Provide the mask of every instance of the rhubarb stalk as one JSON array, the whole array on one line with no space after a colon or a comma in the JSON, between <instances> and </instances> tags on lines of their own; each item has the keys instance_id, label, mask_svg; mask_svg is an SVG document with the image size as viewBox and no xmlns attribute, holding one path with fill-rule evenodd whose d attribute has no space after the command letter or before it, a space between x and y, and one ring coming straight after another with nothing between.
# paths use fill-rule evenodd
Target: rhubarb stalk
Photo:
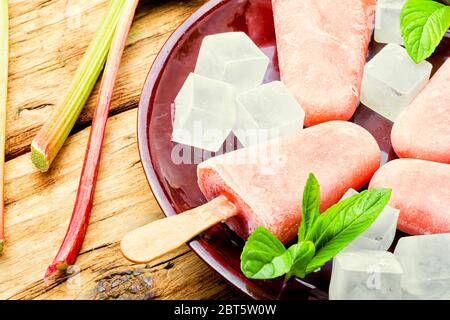
<instances>
[{"instance_id":1,"label":"rhubarb stalk","mask_svg":"<svg viewBox=\"0 0 450 320\"><path fill-rule=\"evenodd\" d=\"M43 126L31 144L31 159L35 166L43 172L47 171L67 138L92 91L103 68L122 9L126 0L111 0L108 13L97 31L80 64L73 79L67 94L62 102L54 111L50 117Z\"/></svg>"},{"instance_id":2,"label":"rhubarb stalk","mask_svg":"<svg viewBox=\"0 0 450 320\"><path fill-rule=\"evenodd\" d=\"M105 70L101 84L100 93L91 129L84 161L75 204L68 230L61 247L57 255L47 270L45 276L46 282L50 275L59 270L66 270L68 266L74 263L83 242L88 223L91 210L104 135L116 79L121 59L125 46L127 38L139 0L127 0L123 8L122 12L107 60Z\"/></svg>"},{"instance_id":3,"label":"rhubarb stalk","mask_svg":"<svg viewBox=\"0 0 450 320\"><path fill-rule=\"evenodd\" d=\"M8 42L9 36L8 5L8 0L0 0L0 254L2 253L4 246L5 239L4 232L4 173L5 151L6 129L7 96L8 84L8 60L9 46Z\"/></svg>"}]
</instances>

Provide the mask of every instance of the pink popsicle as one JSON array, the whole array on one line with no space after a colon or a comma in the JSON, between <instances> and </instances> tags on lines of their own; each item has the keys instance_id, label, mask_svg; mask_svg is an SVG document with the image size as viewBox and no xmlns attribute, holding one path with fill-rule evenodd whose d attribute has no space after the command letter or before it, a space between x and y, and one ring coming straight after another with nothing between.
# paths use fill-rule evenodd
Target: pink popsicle
<instances>
[{"instance_id":1,"label":"pink popsicle","mask_svg":"<svg viewBox=\"0 0 450 320\"><path fill-rule=\"evenodd\" d=\"M308 175L311 172L315 174L321 185L321 210L323 211L338 201L349 188L358 189L368 183L373 174L380 167L380 149L374 138L364 129L356 124L340 121L332 121L306 129L295 135L282 138L213 158L199 165L198 170L198 184L209 201L221 195L226 195L238 208L238 215L227 221L228 226L244 239L258 226L264 226L277 236L281 241L286 242L295 238L300 220L302 192Z\"/></svg>"},{"instance_id":2,"label":"pink popsicle","mask_svg":"<svg viewBox=\"0 0 450 320\"><path fill-rule=\"evenodd\" d=\"M411 159L399 159L390 162L378 170L375 174L370 184L370 188L392 188L393 190L390 205L400 210L400 215L398 225L398 229L411 235L415 235L441 233L446 233L450 232L450 165L423 160Z\"/></svg>"},{"instance_id":3,"label":"pink popsicle","mask_svg":"<svg viewBox=\"0 0 450 320\"><path fill-rule=\"evenodd\" d=\"M314 173L321 184L321 207L322 211L338 201L349 188L358 189L367 183L380 165L380 149L374 138L364 129L355 124L341 121L333 121L309 128L295 135L287 136L210 159L198 166L198 183L209 202L196 208L165 219L155 221L130 232L121 240L121 251L127 259L136 263L147 263L181 246L200 233L221 222L225 222L239 235L245 239L257 226L264 226L282 241L287 242L295 237L301 217L301 201L304 187L309 173Z\"/></svg>"},{"instance_id":4,"label":"pink popsicle","mask_svg":"<svg viewBox=\"0 0 450 320\"><path fill-rule=\"evenodd\" d=\"M332 120L347 120L351 118L359 103L359 97L363 71L372 30L376 0L272 0L277 40L277 46L281 78L306 112L305 125L310 126Z\"/></svg>"},{"instance_id":5,"label":"pink popsicle","mask_svg":"<svg viewBox=\"0 0 450 320\"><path fill-rule=\"evenodd\" d=\"M450 59L448 59L432 78L429 83L416 98L401 114L394 125L392 132L392 144L397 154L402 158L414 158L445 163L450 163Z\"/></svg>"}]
</instances>

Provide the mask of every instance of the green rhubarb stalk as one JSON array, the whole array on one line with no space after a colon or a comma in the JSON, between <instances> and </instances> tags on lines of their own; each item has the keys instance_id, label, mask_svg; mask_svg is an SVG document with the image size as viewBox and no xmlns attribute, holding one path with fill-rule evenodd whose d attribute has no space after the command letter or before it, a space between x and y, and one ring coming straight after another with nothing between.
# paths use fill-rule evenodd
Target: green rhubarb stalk
<instances>
[{"instance_id":1,"label":"green rhubarb stalk","mask_svg":"<svg viewBox=\"0 0 450 320\"><path fill-rule=\"evenodd\" d=\"M62 102L55 110L36 136L31 145L31 159L35 166L43 172L47 171L67 138L92 91L105 64L107 56L122 10L122 8L126 0L111 0L108 13L96 33L79 66L73 79L67 94Z\"/></svg>"},{"instance_id":2,"label":"green rhubarb stalk","mask_svg":"<svg viewBox=\"0 0 450 320\"><path fill-rule=\"evenodd\" d=\"M8 37L9 32L8 11L8 0L0 0L0 255L4 248L5 237L4 234L4 173L5 151L6 129L7 94L8 84L8 56L9 50Z\"/></svg>"}]
</instances>

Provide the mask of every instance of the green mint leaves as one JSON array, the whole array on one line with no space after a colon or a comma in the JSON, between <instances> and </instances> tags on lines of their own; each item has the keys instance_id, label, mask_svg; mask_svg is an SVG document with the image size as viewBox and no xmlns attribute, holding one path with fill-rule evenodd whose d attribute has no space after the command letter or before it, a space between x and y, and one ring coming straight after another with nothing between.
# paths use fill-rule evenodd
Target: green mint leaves
<instances>
[{"instance_id":1,"label":"green mint leaves","mask_svg":"<svg viewBox=\"0 0 450 320\"><path fill-rule=\"evenodd\" d=\"M286 273L289 278L292 276L296 276L300 278L304 278L307 273L308 262L312 260L315 254L315 247L313 243L309 241L300 241L300 242L291 246L287 251L290 255L292 264L289 272Z\"/></svg>"},{"instance_id":2,"label":"green mint leaves","mask_svg":"<svg viewBox=\"0 0 450 320\"><path fill-rule=\"evenodd\" d=\"M248 278L255 279L272 279L280 277L286 274L290 276L295 275L300 277L304 277L306 273L307 264L313 257L315 253L314 243L301 241L293 245L287 250L281 242L269 231L263 227L258 227L252 234L246 242L241 258L241 269Z\"/></svg>"},{"instance_id":3,"label":"green mint leaves","mask_svg":"<svg viewBox=\"0 0 450 320\"><path fill-rule=\"evenodd\" d=\"M298 236L301 239L305 239L308 232L312 227L314 223L320 214L319 210L320 204L320 186L317 180L314 175L310 174L304 189L302 203L302 223L299 229Z\"/></svg>"},{"instance_id":4,"label":"green mint leaves","mask_svg":"<svg viewBox=\"0 0 450 320\"><path fill-rule=\"evenodd\" d=\"M241 258L241 269L248 278L255 279L270 279L277 278L289 272L292 266L292 263L285 247L272 233L263 227L258 227L252 234L246 242Z\"/></svg>"},{"instance_id":5,"label":"green mint leaves","mask_svg":"<svg viewBox=\"0 0 450 320\"><path fill-rule=\"evenodd\" d=\"M417 64L431 56L441 41L446 32L450 27L450 6L431 0L408 0L403 8L401 15L401 25L402 35L405 41L405 47L412 58Z\"/></svg>"},{"instance_id":6,"label":"green mint leaves","mask_svg":"<svg viewBox=\"0 0 450 320\"><path fill-rule=\"evenodd\" d=\"M387 205L391 195L391 190L381 189L376 189L363 192L333 206L323 213L314 228L308 236L308 240L314 242L316 249L316 254L309 264L307 269L307 273L314 271L329 261L368 228L372 224Z\"/></svg>"},{"instance_id":7,"label":"green mint leaves","mask_svg":"<svg viewBox=\"0 0 450 320\"><path fill-rule=\"evenodd\" d=\"M387 205L391 195L391 189L376 189L365 191L339 203L331 207L321 215L319 214L320 198L320 185L314 175L310 174L304 189L302 207L302 222L299 228L298 237L298 242L287 249L271 232L262 227L258 227L249 238L244 247L241 257L241 269L245 276L252 279L273 279L285 275L289 278L295 276L302 278L324 265L368 228Z\"/></svg>"}]
</instances>

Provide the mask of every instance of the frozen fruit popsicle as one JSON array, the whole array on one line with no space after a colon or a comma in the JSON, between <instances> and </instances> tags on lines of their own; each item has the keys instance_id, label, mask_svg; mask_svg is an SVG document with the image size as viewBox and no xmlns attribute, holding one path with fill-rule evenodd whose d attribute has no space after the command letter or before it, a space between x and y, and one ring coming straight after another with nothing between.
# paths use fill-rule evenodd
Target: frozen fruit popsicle
<instances>
[{"instance_id":1,"label":"frozen fruit popsicle","mask_svg":"<svg viewBox=\"0 0 450 320\"><path fill-rule=\"evenodd\" d=\"M203 206L167 219L157 221L132 232L122 240L122 251L129 260L140 263L147 262L183 244L213 225L225 221L239 235L245 239L258 226L265 226L282 241L287 242L295 237L300 222L302 193L309 173L314 173L321 185L321 210L325 210L340 199L349 188L359 189L368 182L380 164L380 149L374 138L364 129L356 124L340 121L332 121L312 127L291 136L287 136L210 159L198 166L198 180L200 188L210 202Z\"/></svg>"},{"instance_id":2,"label":"frozen fruit popsicle","mask_svg":"<svg viewBox=\"0 0 450 320\"><path fill-rule=\"evenodd\" d=\"M450 164L450 62L449 58L432 78L428 84L408 107L404 110L395 123L392 132L392 144L397 154L402 158L414 158L439 162Z\"/></svg>"},{"instance_id":3,"label":"frozen fruit popsicle","mask_svg":"<svg viewBox=\"0 0 450 320\"><path fill-rule=\"evenodd\" d=\"M414 235L441 233L450 233L450 165L446 164L414 159L398 159L388 163L377 171L371 181L370 188L392 188L393 191L390 203L391 206L400 209L400 216L398 222L398 229L409 234Z\"/></svg>"},{"instance_id":4,"label":"frozen fruit popsicle","mask_svg":"<svg viewBox=\"0 0 450 320\"><path fill-rule=\"evenodd\" d=\"M374 138L361 127L348 122L334 121L309 128L298 134L277 140L273 142L250 147L208 160L198 166L198 179L200 188L209 200L225 193L239 209L239 215L226 222L241 238L246 238L258 226L265 226L282 241L287 242L295 237L300 220L301 204L301 197L308 173L313 172L321 184L321 212L338 201L349 188L359 189L368 182L380 163L380 150Z\"/></svg>"},{"instance_id":5,"label":"frozen fruit popsicle","mask_svg":"<svg viewBox=\"0 0 450 320\"><path fill-rule=\"evenodd\" d=\"M306 113L305 125L310 126L330 120L347 120L351 118L359 103L359 97L364 65L373 26L374 14L376 7L376 0L272 0L277 40L277 46L281 76L283 81L294 95Z\"/></svg>"}]
</instances>

